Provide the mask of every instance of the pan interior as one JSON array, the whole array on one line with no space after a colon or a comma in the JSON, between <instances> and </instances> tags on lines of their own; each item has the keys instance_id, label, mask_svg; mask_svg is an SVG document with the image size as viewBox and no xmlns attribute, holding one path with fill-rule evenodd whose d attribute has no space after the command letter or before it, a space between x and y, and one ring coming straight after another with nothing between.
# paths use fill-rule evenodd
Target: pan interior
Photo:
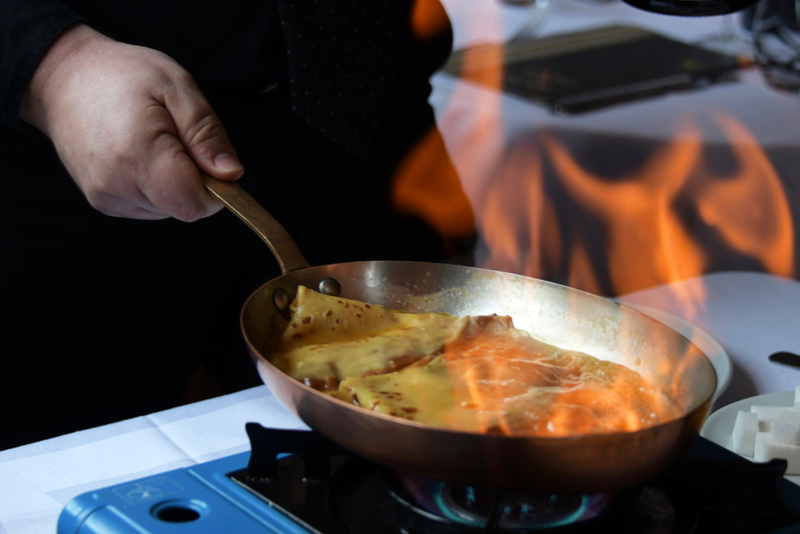
<instances>
[{"instance_id":1,"label":"pan interior","mask_svg":"<svg viewBox=\"0 0 800 534\"><path fill-rule=\"evenodd\" d=\"M273 302L273 293L281 287L293 298L299 284L316 290L324 278L334 277L342 286L341 296L410 312L436 311L458 315L510 315L517 327L552 345L583 352L600 359L616 362L636 371L669 392L685 412L691 412L712 397L717 379L709 361L695 345L674 330L638 312L609 300L553 283L511 274L460 266L410 262L356 262L303 269L283 276L263 286L250 297L242 312L242 326L248 342L255 351L260 351L268 336L273 314L279 313Z\"/></svg>"}]
</instances>

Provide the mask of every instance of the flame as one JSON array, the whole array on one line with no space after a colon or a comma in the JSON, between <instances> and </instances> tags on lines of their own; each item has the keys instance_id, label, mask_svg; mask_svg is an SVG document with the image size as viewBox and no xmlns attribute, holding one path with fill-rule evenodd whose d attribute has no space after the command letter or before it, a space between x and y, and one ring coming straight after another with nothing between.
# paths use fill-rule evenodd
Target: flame
<instances>
[{"instance_id":1,"label":"flame","mask_svg":"<svg viewBox=\"0 0 800 534\"><path fill-rule=\"evenodd\" d=\"M737 168L728 174L714 170L720 147L708 146L696 119L688 115L672 132L672 139L653 147L640 165L623 176L606 176L581 164L556 133L545 131L510 142L505 136L503 120L504 63L508 52L500 42L479 42L455 53L447 72L459 71L459 82L451 87L450 102L471 102L471 108L445 105L437 119L445 139L434 129L417 144L395 174L393 186L394 204L400 210L424 218L446 238L480 237L476 257L480 266L558 281L592 293L618 295L692 278L714 271L758 264L768 273L792 277L795 269L792 215L781 182L765 151L740 122L728 115L708 113L728 143ZM446 14L437 0L415 0L411 24L420 39L442 25ZM459 30L466 35L502 35L503 21L499 11L482 5L479 16L462 18ZM685 286L681 299L687 306L703 306L702 285Z\"/></svg>"},{"instance_id":2,"label":"flame","mask_svg":"<svg viewBox=\"0 0 800 534\"><path fill-rule=\"evenodd\" d=\"M467 112L447 105L437 118L441 129L450 133L445 139L433 131L417 144L395 175L393 188L396 207L426 219L447 238L478 234L481 246L476 253L479 266L563 282L575 288L597 294L620 295L685 280L747 262L779 277L795 274L793 220L787 196L767 153L741 123L728 114L710 113L711 121L722 133L734 170L719 171L720 146L709 146L697 119L689 116L678 122L669 141L655 142L639 165L624 175L605 175L580 162L557 133L545 131L511 142L505 137L503 119L503 45L487 43L467 48L458 57L460 80L451 90L451 100L475 103ZM531 354L504 357L495 346L486 346L482 357L450 356L449 364L464 382L463 402L471 407L490 407L482 430L509 433L516 426L494 402L513 393L515 376L533 388L549 371L519 363ZM629 407L638 397L627 374L621 372L602 389L563 388L552 394L556 407L548 416L548 429L533 429L555 435L587 432L596 421L587 405L616 414L615 430L633 430L644 425L641 412ZM662 360L652 374L667 392L679 399L685 386L680 379L697 361L695 353L682 358ZM702 284L673 285L689 319L704 303L706 296ZM426 14L428 1L417 0L412 18L422 37L438 18ZM669 404L654 396L648 405L657 419L670 410ZM492 26L500 22L491 16L467 22ZM532 411L528 419L533 424L541 418ZM474 84L483 88L476 95ZM617 348L624 356L627 347Z\"/></svg>"},{"instance_id":3,"label":"flame","mask_svg":"<svg viewBox=\"0 0 800 534\"><path fill-rule=\"evenodd\" d=\"M570 255L569 274L567 282L568 287L580 288L585 291L595 294L598 294L602 292L601 286L591 266L592 264L587 247L582 238L579 236L574 240Z\"/></svg>"},{"instance_id":4,"label":"flame","mask_svg":"<svg viewBox=\"0 0 800 534\"><path fill-rule=\"evenodd\" d=\"M761 262L768 273L789 277L794 273L793 223L790 208L780 180L767 155L748 131L739 123L732 118L724 115L717 115L716 120L730 140L740 168L738 173L728 177L713 176L710 172L701 178L697 197L698 211L705 222L718 231L732 248Z\"/></svg>"},{"instance_id":5,"label":"flame","mask_svg":"<svg viewBox=\"0 0 800 534\"><path fill-rule=\"evenodd\" d=\"M669 144L655 151L642 167L632 175L617 181L606 180L582 169L554 137L545 135L544 141L561 182L576 201L605 224L608 235L607 253L609 275L616 293L626 293L654 285L671 282L695 276L703 271L707 263L704 251L692 238L673 213L673 204L690 176L701 151L701 135L695 127L687 126L682 134ZM571 273L573 279L579 275Z\"/></svg>"},{"instance_id":6,"label":"flame","mask_svg":"<svg viewBox=\"0 0 800 534\"><path fill-rule=\"evenodd\" d=\"M400 211L418 216L425 220L445 238L463 238L476 234L473 207L464 188L479 181L473 178L489 171L493 163L469 158L470 153L480 153L480 148L488 145L503 146L502 124L500 120L502 76L502 69L487 69L479 68L486 63L502 64L504 47L500 44L487 44L477 49L468 49L461 59L463 80L499 90L496 95L483 99L474 109L470 128L459 128L455 125L459 120L458 114L447 109L438 120L443 130L459 130L464 134L458 141L461 168L454 167L439 130L435 126L412 148L394 173L392 188L393 206ZM431 29L440 23L441 7L436 0L417 0L412 11L412 31L418 39L425 39ZM470 20L467 24L501 27L503 23L495 11L493 15L480 21ZM464 87L458 87L456 91L470 91Z\"/></svg>"},{"instance_id":7,"label":"flame","mask_svg":"<svg viewBox=\"0 0 800 534\"><path fill-rule=\"evenodd\" d=\"M475 208L476 223L483 242L482 266L543 278L560 278L570 286L594 293L621 294L692 278L724 267L726 260L746 258L759 264L768 273L790 277L795 270L793 222L786 194L767 154L740 123L728 115L713 116L728 142L737 168L729 173L713 172L708 148L704 144L702 131L692 119L680 124L671 140L653 149L638 167L624 176L603 176L581 165L555 134L544 132L532 140L523 140L509 150ZM688 314L704 304L702 285L686 285L679 296ZM553 182L564 192L555 199Z\"/></svg>"},{"instance_id":8,"label":"flame","mask_svg":"<svg viewBox=\"0 0 800 534\"><path fill-rule=\"evenodd\" d=\"M484 239L488 247L489 255L483 267L535 276L549 267L556 268L561 254L561 240L555 211L552 204L546 202L543 187L543 178L540 153L533 147L520 145L509 156L494 186L485 193L485 199L480 209ZM520 183L520 171L511 169L521 169L524 176ZM522 241L530 245L523 248Z\"/></svg>"},{"instance_id":9,"label":"flame","mask_svg":"<svg viewBox=\"0 0 800 534\"><path fill-rule=\"evenodd\" d=\"M422 41L430 40L440 34L449 24L449 20L446 12L441 4L438 0L415 0L410 13L410 26L412 33L417 40Z\"/></svg>"},{"instance_id":10,"label":"flame","mask_svg":"<svg viewBox=\"0 0 800 534\"><path fill-rule=\"evenodd\" d=\"M444 237L455 238L468 237L474 233L474 222L472 208L461 187L458 176L449 159L445 157L446 151L442 137L438 130L433 129L422 139L406 157L398 168L394 182L392 196L394 205L401 211L419 216L425 220Z\"/></svg>"},{"instance_id":11,"label":"flame","mask_svg":"<svg viewBox=\"0 0 800 534\"><path fill-rule=\"evenodd\" d=\"M564 436L604 432L636 431L675 418L681 409L670 398L636 373L621 365L596 359L582 353L558 349L513 330L510 317L473 317L458 338L446 345L441 356L455 385L460 406L467 408L477 416L477 431L510 435Z\"/></svg>"},{"instance_id":12,"label":"flame","mask_svg":"<svg viewBox=\"0 0 800 534\"><path fill-rule=\"evenodd\" d=\"M739 165L739 170L731 176L716 175L709 171L704 156L701 131L692 123L686 122L672 141L656 149L640 169L621 180L612 181L590 173L581 167L553 136L544 135L544 142L561 183L578 203L602 222L607 233L607 266L614 293L622 294L657 285L679 281L707 273L713 260L708 250L723 248L759 262L767 272L788 277L794 271L793 226L789 205L778 176L764 151L741 124L730 116L718 115L714 117L725 134ZM716 244L705 242L689 227L685 215L678 207L681 202L693 206L704 222L721 236ZM685 295L687 301L702 302L703 295Z\"/></svg>"}]
</instances>

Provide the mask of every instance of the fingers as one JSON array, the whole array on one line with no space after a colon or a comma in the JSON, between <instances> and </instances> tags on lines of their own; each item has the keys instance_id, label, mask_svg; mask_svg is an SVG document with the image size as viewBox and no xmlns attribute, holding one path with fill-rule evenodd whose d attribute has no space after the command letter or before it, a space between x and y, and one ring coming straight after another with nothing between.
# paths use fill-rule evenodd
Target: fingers
<instances>
[{"instance_id":1,"label":"fingers","mask_svg":"<svg viewBox=\"0 0 800 534\"><path fill-rule=\"evenodd\" d=\"M206 191L197 168L215 177L224 180L235 180L242 176L244 170L228 137L221 122L188 73L183 72L178 77L179 82L170 86L171 90L164 94L164 105L174 130L169 128L154 146L154 152L160 156L153 168L154 179L147 183L147 189L142 192L157 206L177 219L188 222L212 215L224 207L219 201ZM191 182L192 186L175 191L171 185L176 175Z\"/></svg>"},{"instance_id":2,"label":"fingers","mask_svg":"<svg viewBox=\"0 0 800 534\"><path fill-rule=\"evenodd\" d=\"M117 141L96 151L94 157L79 157L79 162L92 164L69 170L92 207L108 216L151 220L171 217L186 222L191 222L211 215L222 209L221 203L206 191L197 166L178 137L177 129L169 111L164 105L154 103L141 110L141 120L133 121L133 126L124 128L125 134Z\"/></svg>"},{"instance_id":3,"label":"fingers","mask_svg":"<svg viewBox=\"0 0 800 534\"><path fill-rule=\"evenodd\" d=\"M180 90L167 93L165 103L177 128L177 136L192 159L200 169L217 178L225 180L236 180L243 174L244 168L238 159L236 152L227 135L221 122L192 79L186 74L182 84L175 86Z\"/></svg>"},{"instance_id":4,"label":"fingers","mask_svg":"<svg viewBox=\"0 0 800 534\"><path fill-rule=\"evenodd\" d=\"M150 167L151 179L141 184L142 193L151 203L171 216L185 222L191 222L212 215L222 209L222 204L208 192L203 184L196 162L188 154L179 138L165 133L154 146L155 157Z\"/></svg>"}]
</instances>

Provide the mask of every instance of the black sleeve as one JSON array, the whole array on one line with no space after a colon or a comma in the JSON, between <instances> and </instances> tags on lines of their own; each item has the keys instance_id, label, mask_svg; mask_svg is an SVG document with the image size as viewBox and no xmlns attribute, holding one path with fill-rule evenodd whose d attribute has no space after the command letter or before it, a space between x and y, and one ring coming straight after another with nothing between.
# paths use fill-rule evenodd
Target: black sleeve
<instances>
[{"instance_id":1,"label":"black sleeve","mask_svg":"<svg viewBox=\"0 0 800 534\"><path fill-rule=\"evenodd\" d=\"M70 24L83 20L81 16L55 0L0 0L0 121L16 127L20 124L20 107L24 93L42 55L53 40Z\"/></svg>"}]
</instances>

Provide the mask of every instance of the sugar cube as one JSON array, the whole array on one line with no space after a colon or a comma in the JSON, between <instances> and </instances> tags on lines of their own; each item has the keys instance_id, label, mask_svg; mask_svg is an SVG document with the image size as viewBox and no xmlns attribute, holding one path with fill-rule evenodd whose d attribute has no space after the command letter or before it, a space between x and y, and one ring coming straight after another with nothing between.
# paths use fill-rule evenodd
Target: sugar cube
<instances>
[{"instance_id":1,"label":"sugar cube","mask_svg":"<svg viewBox=\"0 0 800 534\"><path fill-rule=\"evenodd\" d=\"M769 433L772 440L781 443L795 445L800 445L800 413L787 409L782 409L772 422L771 428Z\"/></svg>"},{"instance_id":2,"label":"sugar cube","mask_svg":"<svg viewBox=\"0 0 800 534\"><path fill-rule=\"evenodd\" d=\"M755 438L759 430L759 424L756 414L750 412L738 411L733 428L731 439L732 451L741 455L750 456L754 455Z\"/></svg>"},{"instance_id":3,"label":"sugar cube","mask_svg":"<svg viewBox=\"0 0 800 534\"><path fill-rule=\"evenodd\" d=\"M755 462L765 462L777 458L786 459L788 463L786 474L800 474L800 446L776 442L770 439L769 433L765 432L758 432L755 439L754 458Z\"/></svg>"},{"instance_id":4,"label":"sugar cube","mask_svg":"<svg viewBox=\"0 0 800 534\"><path fill-rule=\"evenodd\" d=\"M781 407L763 406L751 406L750 411L756 415L759 423L759 432L770 432L772 422L779 413L786 408Z\"/></svg>"}]
</instances>

